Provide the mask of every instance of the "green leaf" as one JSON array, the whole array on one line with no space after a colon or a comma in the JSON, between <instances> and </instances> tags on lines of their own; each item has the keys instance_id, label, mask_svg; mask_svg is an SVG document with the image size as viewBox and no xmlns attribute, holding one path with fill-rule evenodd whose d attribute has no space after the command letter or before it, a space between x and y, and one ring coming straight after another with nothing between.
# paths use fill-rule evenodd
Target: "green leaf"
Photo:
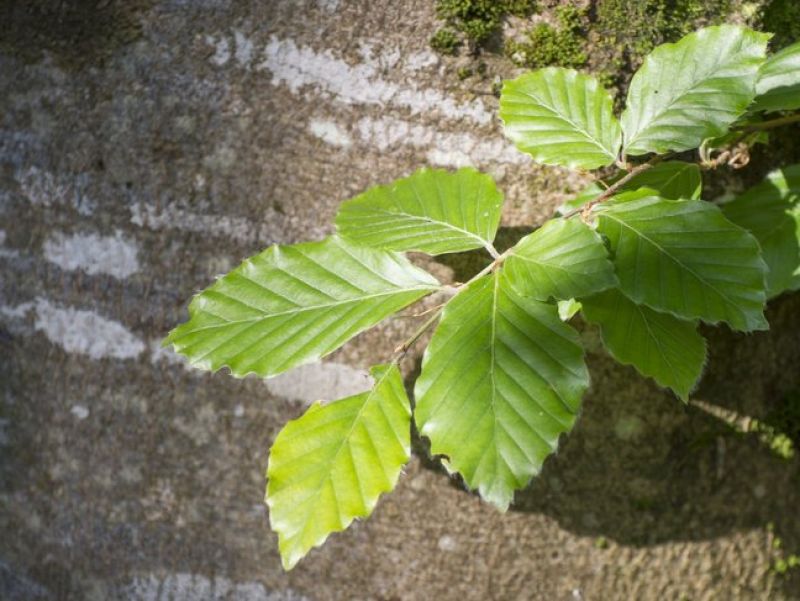
<instances>
[{"instance_id":1,"label":"green leaf","mask_svg":"<svg viewBox=\"0 0 800 601\"><path fill-rule=\"evenodd\" d=\"M618 284L614 268L608 257L608 252L600 237L591 229L579 220L568 220L557 218L548 221L540 228L522 239L509 252L504 265L504 273L520 294L545 301L550 299L563 300L592 294Z\"/></svg>"},{"instance_id":2,"label":"green leaf","mask_svg":"<svg viewBox=\"0 0 800 601\"><path fill-rule=\"evenodd\" d=\"M688 396L700 377L706 357L706 346L703 337L697 332L696 323L679 319L670 314L657 312L647 306L636 304L615 288L581 300L583 314L589 322L599 325L603 342L613 357L621 363L634 366L643 375L651 377L662 386L669 387L684 400L688 400Z\"/></svg>"},{"instance_id":3,"label":"green leaf","mask_svg":"<svg viewBox=\"0 0 800 601\"><path fill-rule=\"evenodd\" d=\"M441 170L423 169L388 186L378 186L342 204L335 221L340 235L360 244L397 251L420 251L434 255L468 250L491 245L499 223L503 199L492 178L468 167L453 173Z\"/></svg>"},{"instance_id":4,"label":"green leaf","mask_svg":"<svg viewBox=\"0 0 800 601\"><path fill-rule=\"evenodd\" d=\"M761 67L756 85L756 98L751 110L760 111L794 110L800 108L800 42L797 42L768 58Z\"/></svg>"},{"instance_id":5,"label":"green leaf","mask_svg":"<svg viewBox=\"0 0 800 601\"><path fill-rule=\"evenodd\" d=\"M174 329L165 341L189 359L190 365L214 371L227 365L234 376L242 377L250 373L269 377L328 354L357 334L436 289L439 282L398 254L354 245L335 236L322 241L288 246L274 246L249 259L194 298L189 306L190 320Z\"/></svg>"},{"instance_id":6,"label":"green leaf","mask_svg":"<svg viewBox=\"0 0 800 601\"><path fill-rule=\"evenodd\" d=\"M624 135L624 151L630 155L640 155L652 152L684 151L698 147L704 139L719 136L745 111L755 96L755 84L759 68L764 59L769 35L738 26L723 25L702 29L686 36L676 43L659 46L646 59L631 81L625 110L621 118Z\"/></svg>"},{"instance_id":7,"label":"green leaf","mask_svg":"<svg viewBox=\"0 0 800 601\"><path fill-rule=\"evenodd\" d=\"M580 302L575 299L570 299L557 302L558 313L561 320L564 321L568 321L576 314L580 311L582 306Z\"/></svg>"},{"instance_id":8,"label":"green leaf","mask_svg":"<svg viewBox=\"0 0 800 601\"><path fill-rule=\"evenodd\" d=\"M766 179L731 202L720 206L728 219L752 233L760 243L764 259L769 269L767 277L767 294L770 299L786 290L800 289L800 163L774 171L768 175Z\"/></svg>"},{"instance_id":9,"label":"green leaf","mask_svg":"<svg viewBox=\"0 0 800 601\"><path fill-rule=\"evenodd\" d=\"M636 175L619 189L619 193L646 188L653 190L662 198L674 200L682 199L699 199L702 191L702 179L699 165L677 161L668 161L660 163ZM602 186L594 182L585 188L574 198L569 200L559 207L558 214L564 215L573 210L582 206L602 193L609 186ZM608 180L608 185L615 183L626 174L620 173Z\"/></svg>"},{"instance_id":10,"label":"green leaf","mask_svg":"<svg viewBox=\"0 0 800 601\"><path fill-rule=\"evenodd\" d=\"M530 154L537 162L582 169L591 169L606 166L616 161L621 142L621 131L618 121L613 114L613 105L610 95L595 79L570 69L552 67L524 74L515 80L505 82L500 101L500 116L505 125L505 132L521 151Z\"/></svg>"},{"instance_id":11,"label":"green leaf","mask_svg":"<svg viewBox=\"0 0 800 601\"><path fill-rule=\"evenodd\" d=\"M763 313L766 266L761 258L758 243L748 232L728 221L717 207L702 201L674 201L628 193L631 197L623 195L600 207L598 230L609 239L621 290L637 303L687 319L700 319L713 323L725 321L735 329L746 331L769 328Z\"/></svg>"},{"instance_id":12,"label":"green leaf","mask_svg":"<svg viewBox=\"0 0 800 601\"><path fill-rule=\"evenodd\" d=\"M289 570L314 547L321 545L331 533L345 530L354 519L370 515L382 493L391 491L395 486L402 468L410 456L410 406L397 365L382 365L371 370L376 381L373 390L326 404L314 403L301 418L289 422L278 435L270 452L266 501L269 507L271 528L279 534L279 547L284 568Z\"/></svg>"},{"instance_id":13,"label":"green leaf","mask_svg":"<svg viewBox=\"0 0 800 601\"><path fill-rule=\"evenodd\" d=\"M450 301L426 351L415 391L417 402L415 418L421 434L431 439L431 453L444 455L449 469L458 471L471 488L477 488L484 499L505 511L513 497L514 490L524 487L540 469L546 457L557 448L559 435L572 429L589 378L577 334L561 321L554 305L519 296L500 274L492 274L470 284Z\"/></svg>"}]
</instances>

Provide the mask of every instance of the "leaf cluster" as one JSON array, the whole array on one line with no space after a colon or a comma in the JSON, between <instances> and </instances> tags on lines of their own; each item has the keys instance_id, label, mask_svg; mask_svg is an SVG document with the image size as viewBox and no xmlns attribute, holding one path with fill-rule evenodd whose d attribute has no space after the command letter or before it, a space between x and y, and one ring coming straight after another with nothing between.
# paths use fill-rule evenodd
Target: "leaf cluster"
<instances>
[{"instance_id":1,"label":"leaf cluster","mask_svg":"<svg viewBox=\"0 0 800 601\"><path fill-rule=\"evenodd\" d=\"M768 298L800 287L800 164L781 168L740 196L722 205L702 200L701 168L718 167L729 146L771 126L756 113L796 110L800 96L800 42L767 59L767 35L739 26L716 26L654 49L630 83L625 109L617 116L608 92L593 78L570 69L549 68L527 73L504 85L499 108L507 136L539 163L584 170L617 167L619 172L595 183L561 208L560 213L501 254L494 246L504 201L492 178L467 167L454 172L426 169L343 202L336 217L337 234L318 242L274 246L249 259L191 300L189 321L173 329L166 341L197 367L215 371L226 365L234 376L270 377L327 355L359 333L445 286L406 258L407 251L438 255L484 248L491 263L468 282L450 287L449 301L400 346L395 357L373 368L374 385L367 392L325 404L317 403L279 433L270 452L267 494L271 522L287 570L329 535L370 514L382 493L392 490L409 456L412 421L448 470L504 511L575 424L590 379L580 338L568 320L578 312L598 327L609 354L687 400L701 376L707 351L698 323L721 324L745 333L769 328L763 309ZM404 387L399 366L411 346L435 325L414 389L413 409ZM701 166L673 157L700 148ZM773 123L800 121L792 115L777 118Z\"/></svg>"}]
</instances>

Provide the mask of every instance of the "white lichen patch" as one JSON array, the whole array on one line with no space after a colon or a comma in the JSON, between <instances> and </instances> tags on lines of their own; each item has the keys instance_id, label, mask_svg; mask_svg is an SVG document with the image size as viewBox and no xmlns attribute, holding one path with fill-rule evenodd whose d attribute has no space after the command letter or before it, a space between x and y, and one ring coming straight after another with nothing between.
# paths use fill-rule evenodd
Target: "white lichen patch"
<instances>
[{"instance_id":1,"label":"white lichen patch","mask_svg":"<svg viewBox=\"0 0 800 601\"><path fill-rule=\"evenodd\" d=\"M492 164L512 164L521 165L530 163L530 157L519 152L510 144L500 137L480 137L465 133L448 133L416 123L389 117L376 119L365 117L358 121L355 128L361 144L384 151L402 147L412 147L426 150L426 156L429 162L435 165L452 167L477 166Z\"/></svg>"},{"instance_id":2,"label":"white lichen patch","mask_svg":"<svg viewBox=\"0 0 800 601\"><path fill-rule=\"evenodd\" d=\"M120 323L108 319L92 311L76 309L71 307L60 307L43 298L38 298L35 305L36 311L35 329L43 333L53 343L61 347L67 352L85 355L94 360L106 358L133 359L139 356L145 349L145 344L137 337Z\"/></svg>"},{"instance_id":3,"label":"white lichen patch","mask_svg":"<svg viewBox=\"0 0 800 601\"><path fill-rule=\"evenodd\" d=\"M251 61L252 61L254 53L254 43L245 35L239 31L234 31L235 51L235 57L240 66L248 66Z\"/></svg>"},{"instance_id":4,"label":"white lichen patch","mask_svg":"<svg viewBox=\"0 0 800 601\"><path fill-rule=\"evenodd\" d=\"M96 205L84 192L87 182L87 175L83 174L71 179L64 178L33 166L20 170L16 175L16 179L23 194L32 205L48 208L66 206L74 208L80 215L91 215Z\"/></svg>"},{"instance_id":5,"label":"white lichen patch","mask_svg":"<svg viewBox=\"0 0 800 601\"><path fill-rule=\"evenodd\" d=\"M387 106L403 109L415 114L437 114L454 119L466 119L482 125L490 123L493 116L479 99L463 103L443 92L430 88L421 88L410 82L402 84L389 80L382 76L385 65L398 60L400 56L396 49L387 50L363 62L353 65L335 56L331 50L319 52L309 47L299 45L292 40L271 36L263 51L264 59L256 68L271 72L273 86L287 86L292 93L298 94L306 87L314 88L322 95L342 103Z\"/></svg>"},{"instance_id":6,"label":"white lichen patch","mask_svg":"<svg viewBox=\"0 0 800 601\"><path fill-rule=\"evenodd\" d=\"M309 122L309 131L316 137L328 144L335 147L346 148L352 146L352 141L346 130L333 121L317 119L314 119Z\"/></svg>"},{"instance_id":7,"label":"white lichen patch","mask_svg":"<svg viewBox=\"0 0 800 601\"><path fill-rule=\"evenodd\" d=\"M264 380L268 390L273 395L287 399L300 400L309 404L319 400L335 400L364 392L370 389L374 382L368 372L339 363L325 362L317 362L299 367L270 379Z\"/></svg>"},{"instance_id":8,"label":"white lichen patch","mask_svg":"<svg viewBox=\"0 0 800 601\"><path fill-rule=\"evenodd\" d=\"M229 61L231 54L229 40L224 36L218 37L207 35L206 38L206 43L214 48L214 52L210 59L211 62L218 66L224 66Z\"/></svg>"},{"instance_id":9,"label":"white lichen patch","mask_svg":"<svg viewBox=\"0 0 800 601\"><path fill-rule=\"evenodd\" d=\"M283 217L275 212L267 209L262 222L258 223L246 218L196 213L174 205L169 205L159 208L151 204L133 203L130 208L132 224L154 230L173 229L188 232L208 234L228 238L243 244L251 245L256 243L265 244L288 242L287 233L283 224ZM321 231L317 234L321 237L325 234Z\"/></svg>"},{"instance_id":10,"label":"white lichen patch","mask_svg":"<svg viewBox=\"0 0 800 601\"><path fill-rule=\"evenodd\" d=\"M54 233L45 241L42 247L44 258L64 270L72 271L81 270L90 275L107 274L119 279L124 279L139 271L138 248L135 242L126 237L118 230L113 236L103 236L95 233L67 235L60 233Z\"/></svg>"},{"instance_id":11,"label":"white lichen patch","mask_svg":"<svg viewBox=\"0 0 800 601\"><path fill-rule=\"evenodd\" d=\"M333 13L337 11L340 4L340 0L318 0L317 2L319 7L324 11L328 13Z\"/></svg>"},{"instance_id":12,"label":"white lichen patch","mask_svg":"<svg viewBox=\"0 0 800 601\"><path fill-rule=\"evenodd\" d=\"M203 575L186 573L173 573L165 577L153 575L136 577L123 591L125 598L131 601L193 601L201 599L214 600L234 599L238 601L311 601L307 598L291 589L279 591L270 591L260 582L235 582L222 576L207 577Z\"/></svg>"}]
</instances>

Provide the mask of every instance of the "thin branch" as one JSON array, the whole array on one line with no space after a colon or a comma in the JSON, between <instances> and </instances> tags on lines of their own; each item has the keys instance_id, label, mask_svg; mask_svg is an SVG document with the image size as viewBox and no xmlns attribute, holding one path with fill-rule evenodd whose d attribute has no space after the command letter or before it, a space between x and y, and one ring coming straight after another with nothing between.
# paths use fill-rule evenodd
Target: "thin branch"
<instances>
[{"instance_id":1,"label":"thin branch","mask_svg":"<svg viewBox=\"0 0 800 601\"><path fill-rule=\"evenodd\" d=\"M790 115L758 123L748 124L736 129L751 133L761 131L772 129L795 123L800 122L800 113L795 113Z\"/></svg>"},{"instance_id":2,"label":"thin branch","mask_svg":"<svg viewBox=\"0 0 800 601\"><path fill-rule=\"evenodd\" d=\"M428 329L436 323L447 303L444 303L436 309L435 313L427 320L405 341L395 349L396 356L391 363L399 364L413 346L425 333ZM493 262L474 276L467 282L460 285L458 293L470 284L487 274L497 269L498 266L503 263L509 251L507 251L502 254L497 256Z\"/></svg>"},{"instance_id":3,"label":"thin branch","mask_svg":"<svg viewBox=\"0 0 800 601\"><path fill-rule=\"evenodd\" d=\"M651 168L663 160L666 155L654 155L651 159L644 163L635 167L619 180L607 188L599 195L592 200L564 215L564 219L570 218L577 214L589 212L592 207L607 200L615 194L626 184L637 175Z\"/></svg>"}]
</instances>

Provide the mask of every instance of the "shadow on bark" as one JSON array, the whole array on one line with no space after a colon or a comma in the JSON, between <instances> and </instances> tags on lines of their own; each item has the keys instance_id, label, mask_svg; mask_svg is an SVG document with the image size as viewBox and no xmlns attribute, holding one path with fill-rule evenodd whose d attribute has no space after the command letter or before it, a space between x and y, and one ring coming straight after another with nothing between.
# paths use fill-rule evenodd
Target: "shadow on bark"
<instances>
[{"instance_id":1,"label":"shadow on bark","mask_svg":"<svg viewBox=\"0 0 800 601\"><path fill-rule=\"evenodd\" d=\"M654 545L674 541L708 540L739 530L773 528L783 557L800 553L800 371L800 294L784 295L770 303L767 314L772 327L771 331L740 335L724 327L702 327L709 344L709 357L704 376L689 406L631 368L618 364L602 349L596 329L577 320L586 349L593 384L584 398L582 413L573 432L562 437L558 454L551 456L528 488L518 493L512 511L544 513L556 519L562 527L578 534L635 546ZM466 253L440 259L454 269L456 279L463 282L487 263L478 254ZM795 568L779 580L790 598L800 593L800 579ZM444 471L437 459L429 459L427 441L416 436L415 449L429 468ZM505 229L501 236L512 243L527 232ZM453 478L454 485L464 488L463 483Z\"/></svg>"}]
</instances>

